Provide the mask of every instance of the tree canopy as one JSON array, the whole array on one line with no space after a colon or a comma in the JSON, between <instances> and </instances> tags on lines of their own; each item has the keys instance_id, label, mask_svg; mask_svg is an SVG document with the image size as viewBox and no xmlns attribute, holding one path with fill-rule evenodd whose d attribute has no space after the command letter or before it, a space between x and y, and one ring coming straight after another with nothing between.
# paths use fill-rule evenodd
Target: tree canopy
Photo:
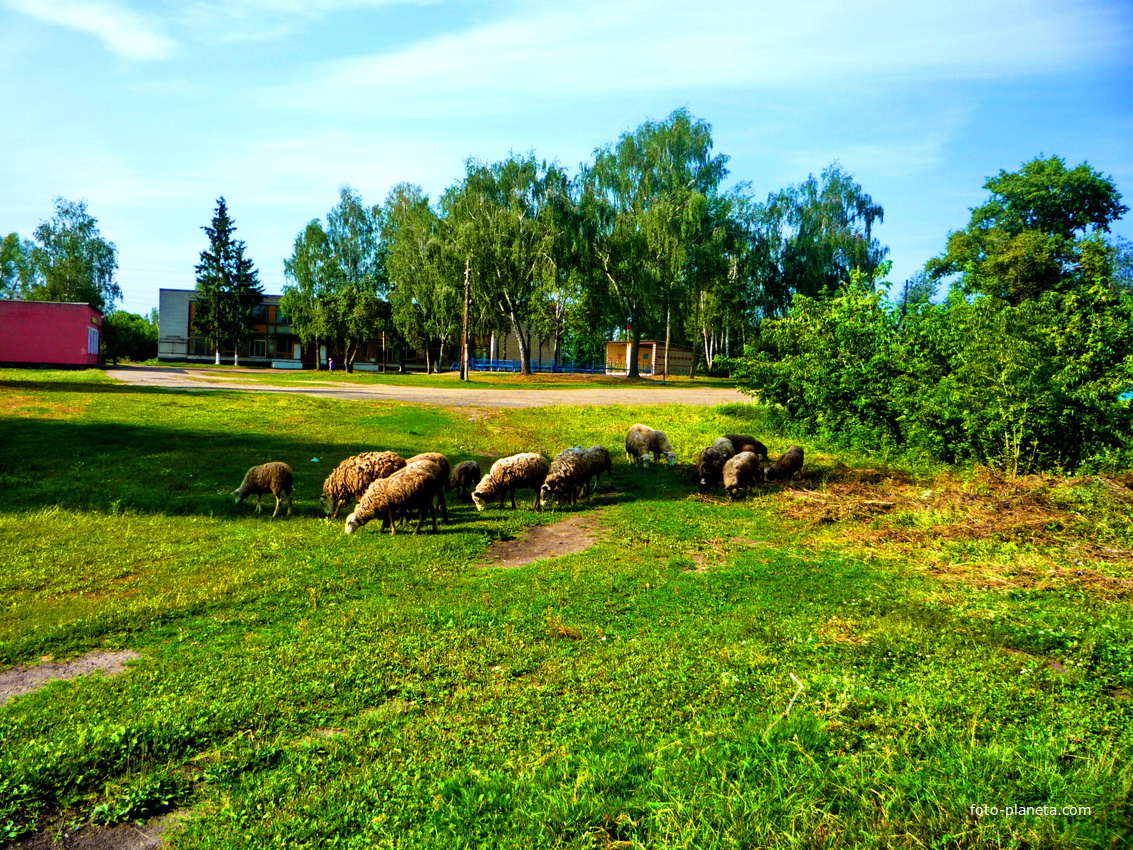
<instances>
[{"instance_id":1,"label":"tree canopy","mask_svg":"<svg viewBox=\"0 0 1133 850\"><path fill-rule=\"evenodd\" d=\"M215 352L216 364L220 363L221 347L231 344L237 363L239 345L249 337L255 325L255 311L262 301L263 290L251 259L244 256L245 243L232 237L236 228L228 213L225 199L220 197L210 226L201 227L208 235L209 247L200 253L200 263L196 266L197 296L194 307L194 327L205 336Z\"/></svg>"}]
</instances>

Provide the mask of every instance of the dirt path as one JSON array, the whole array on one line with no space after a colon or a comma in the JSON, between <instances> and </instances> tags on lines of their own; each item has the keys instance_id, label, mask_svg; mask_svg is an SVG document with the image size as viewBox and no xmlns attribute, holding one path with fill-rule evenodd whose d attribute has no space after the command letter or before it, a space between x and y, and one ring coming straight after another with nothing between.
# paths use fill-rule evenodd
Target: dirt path
<instances>
[{"instance_id":1,"label":"dirt path","mask_svg":"<svg viewBox=\"0 0 1133 850\"><path fill-rule=\"evenodd\" d=\"M129 384L172 389L217 389L253 392L275 392L334 398L413 402L440 406L516 408L557 406L600 406L618 404L632 406L656 404L714 405L737 402L749 402L750 398L733 389L712 387L695 388L665 387L604 387L589 389L533 389L527 390L418 387L385 384L357 385L339 385L313 380L309 386L273 385L242 379L241 372L230 370L220 373L188 368L133 366L107 369L106 375ZM248 370L262 376L264 370Z\"/></svg>"}]
</instances>

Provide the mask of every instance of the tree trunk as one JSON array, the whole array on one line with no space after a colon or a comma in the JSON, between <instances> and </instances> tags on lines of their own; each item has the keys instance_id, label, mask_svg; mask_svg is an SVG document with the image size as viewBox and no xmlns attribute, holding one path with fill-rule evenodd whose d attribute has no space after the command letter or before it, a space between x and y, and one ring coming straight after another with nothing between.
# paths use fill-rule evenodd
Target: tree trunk
<instances>
[{"instance_id":1,"label":"tree trunk","mask_svg":"<svg viewBox=\"0 0 1133 850\"><path fill-rule=\"evenodd\" d=\"M489 351L490 360L498 360L499 344L496 332L493 331L490 338Z\"/></svg>"},{"instance_id":2,"label":"tree trunk","mask_svg":"<svg viewBox=\"0 0 1133 850\"><path fill-rule=\"evenodd\" d=\"M531 364L530 345L529 338L525 338L518 320L517 315L513 312L509 314L509 318L520 348L520 356L521 364L520 373L524 375L531 375Z\"/></svg>"},{"instance_id":3,"label":"tree trunk","mask_svg":"<svg viewBox=\"0 0 1133 850\"><path fill-rule=\"evenodd\" d=\"M215 365L221 365L221 355L220 348L218 345L215 349Z\"/></svg>"},{"instance_id":4,"label":"tree trunk","mask_svg":"<svg viewBox=\"0 0 1133 850\"><path fill-rule=\"evenodd\" d=\"M629 352L627 356L627 378L640 378L639 360L640 338L640 332L635 325L630 332L630 343Z\"/></svg>"},{"instance_id":5,"label":"tree trunk","mask_svg":"<svg viewBox=\"0 0 1133 850\"><path fill-rule=\"evenodd\" d=\"M669 359L671 332L671 307L668 307L666 315L666 331L664 356L663 377L663 382L667 382L669 371Z\"/></svg>"}]
</instances>

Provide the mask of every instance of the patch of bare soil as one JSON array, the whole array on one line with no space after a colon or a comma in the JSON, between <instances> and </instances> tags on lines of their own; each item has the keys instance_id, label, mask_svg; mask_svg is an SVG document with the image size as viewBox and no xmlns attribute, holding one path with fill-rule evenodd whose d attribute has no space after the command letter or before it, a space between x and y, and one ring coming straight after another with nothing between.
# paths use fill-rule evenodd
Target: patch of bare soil
<instances>
[{"instance_id":1,"label":"patch of bare soil","mask_svg":"<svg viewBox=\"0 0 1133 850\"><path fill-rule=\"evenodd\" d=\"M128 650L115 652L93 652L65 662L46 662L32 666L19 665L8 670L0 672L0 706L13 697L34 691L51 681L59 679L68 679L99 672L109 676L125 672L125 662L141 657L138 653Z\"/></svg>"},{"instance_id":2,"label":"patch of bare soil","mask_svg":"<svg viewBox=\"0 0 1133 850\"><path fill-rule=\"evenodd\" d=\"M779 515L804 524L825 539L847 548L877 553L885 549L922 564L925 569L943 579L1001 587L1041 587L1053 583L1072 583L1110 596L1133 593L1133 579L1126 577L1133 566L1133 551L1095 539L1097 529L1064 496L1080 486L1099 487L1106 505L1095 508L1111 519L1127 511L1133 492L1115 480L1046 478L1038 476L1005 478L987 469L970 482L943 475L930 482L918 481L903 473L886 470L814 469L788 486L771 491Z\"/></svg>"},{"instance_id":3,"label":"patch of bare soil","mask_svg":"<svg viewBox=\"0 0 1133 850\"><path fill-rule=\"evenodd\" d=\"M149 820L142 824L129 823L112 826L82 825L69 832L58 828L41 832L10 846L10 850L57 850L64 847L73 850L154 850L163 846L162 834L176 817L176 813L172 812Z\"/></svg>"},{"instance_id":4,"label":"patch of bare soil","mask_svg":"<svg viewBox=\"0 0 1133 850\"><path fill-rule=\"evenodd\" d=\"M494 541L484 555L483 567L519 567L540 560L580 552L590 548L598 539L597 528L600 523L599 511L577 514L554 524L528 528L518 539L505 541Z\"/></svg>"}]
</instances>

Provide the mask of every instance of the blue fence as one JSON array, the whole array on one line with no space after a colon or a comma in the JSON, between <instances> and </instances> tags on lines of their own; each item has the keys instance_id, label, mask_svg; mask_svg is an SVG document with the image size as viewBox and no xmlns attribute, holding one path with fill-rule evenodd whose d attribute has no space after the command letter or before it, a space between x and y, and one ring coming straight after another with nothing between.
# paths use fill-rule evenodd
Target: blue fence
<instances>
[{"instance_id":1,"label":"blue fence","mask_svg":"<svg viewBox=\"0 0 1133 850\"><path fill-rule=\"evenodd\" d=\"M552 373L570 373L601 374L605 372L605 364L599 363L558 362L551 360L531 360L531 368L533 372ZM512 372L517 373L521 371L521 361L517 359L471 359L471 371L488 372ZM454 362L450 368L454 371L459 371L460 366L459 362Z\"/></svg>"}]
</instances>

